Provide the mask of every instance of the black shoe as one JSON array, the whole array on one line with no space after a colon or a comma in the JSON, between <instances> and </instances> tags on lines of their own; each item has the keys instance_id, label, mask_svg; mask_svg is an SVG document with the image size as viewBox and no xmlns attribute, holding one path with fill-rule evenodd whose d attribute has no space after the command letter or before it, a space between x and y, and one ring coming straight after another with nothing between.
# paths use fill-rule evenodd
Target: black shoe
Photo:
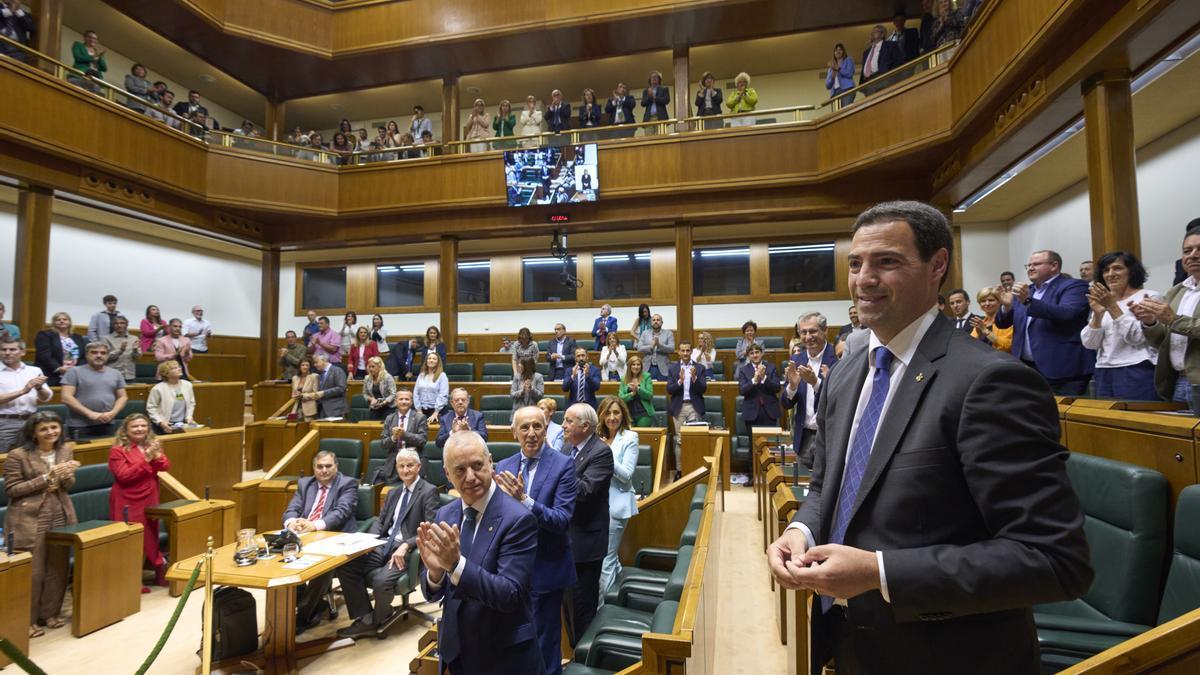
<instances>
[{"instance_id":1,"label":"black shoe","mask_svg":"<svg viewBox=\"0 0 1200 675\"><path fill-rule=\"evenodd\" d=\"M377 634L374 626L366 623L361 619L356 619L352 624L336 631L337 635L342 638L347 638L356 639L370 636L373 637Z\"/></svg>"}]
</instances>

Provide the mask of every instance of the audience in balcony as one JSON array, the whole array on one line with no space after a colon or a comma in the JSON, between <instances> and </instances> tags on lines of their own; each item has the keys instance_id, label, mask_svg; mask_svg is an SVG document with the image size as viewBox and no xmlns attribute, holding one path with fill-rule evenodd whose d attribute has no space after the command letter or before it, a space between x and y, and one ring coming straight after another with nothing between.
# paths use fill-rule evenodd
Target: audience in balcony
<instances>
[{"instance_id":1,"label":"audience in balcony","mask_svg":"<svg viewBox=\"0 0 1200 675\"><path fill-rule=\"evenodd\" d=\"M825 81L825 87L830 93L832 99L855 87L854 82L855 65L853 59L846 52L843 43L837 43L834 48L833 57L828 63ZM841 100L841 105L847 105L853 102L856 94L852 94Z\"/></svg>"},{"instance_id":2,"label":"audience in balcony","mask_svg":"<svg viewBox=\"0 0 1200 675\"><path fill-rule=\"evenodd\" d=\"M473 108L469 116L463 140L485 140L492 137L492 117L486 110L484 99L476 98L473 104ZM469 152L486 152L489 148L489 143L483 142L481 143L472 143L469 147Z\"/></svg>"},{"instance_id":3,"label":"audience in balcony","mask_svg":"<svg viewBox=\"0 0 1200 675\"><path fill-rule=\"evenodd\" d=\"M107 364L119 372L128 383L136 378L136 364L141 352L138 338L128 334L128 319L119 314L112 322L112 332L102 338L102 342L109 348Z\"/></svg>"},{"instance_id":4,"label":"audience in balcony","mask_svg":"<svg viewBox=\"0 0 1200 675\"><path fill-rule=\"evenodd\" d=\"M132 109L139 112L144 112L146 108L142 101L150 99L151 88L150 81L146 78L147 72L145 66L136 62L131 68L131 72L124 77L124 89L131 94L135 94L137 98L127 98L125 104Z\"/></svg>"},{"instance_id":5,"label":"audience in balcony","mask_svg":"<svg viewBox=\"0 0 1200 675\"><path fill-rule=\"evenodd\" d=\"M85 348L88 343L85 337L71 333L72 323L71 316L64 312L58 312L53 315L51 321L52 328L41 331L35 336L35 364L42 369L49 386L58 386L64 375L84 360Z\"/></svg>"},{"instance_id":6,"label":"audience in balcony","mask_svg":"<svg viewBox=\"0 0 1200 675\"><path fill-rule=\"evenodd\" d=\"M306 355L299 362L294 373L291 378L292 386L292 392L291 397L294 402L289 418L298 421L311 421L316 419L318 411L315 395L318 389L318 383L319 377L315 370L312 357Z\"/></svg>"},{"instance_id":7,"label":"audience in balcony","mask_svg":"<svg viewBox=\"0 0 1200 675\"><path fill-rule=\"evenodd\" d=\"M421 366L417 375L413 388L414 406L422 412L427 418L434 419L446 408L449 401L448 379L443 370L442 360L439 353L435 350L426 353L420 357Z\"/></svg>"},{"instance_id":8,"label":"audience in balcony","mask_svg":"<svg viewBox=\"0 0 1200 675\"><path fill-rule=\"evenodd\" d=\"M297 374L300 363L307 357L307 348L297 337L295 331L289 330L285 334L285 346L280 348L279 359L281 370L281 379L290 380Z\"/></svg>"},{"instance_id":9,"label":"audience in balcony","mask_svg":"<svg viewBox=\"0 0 1200 675\"><path fill-rule=\"evenodd\" d=\"M618 381L624 378L627 365L627 350L620 342L617 332L614 330L606 335L606 343L600 350L599 365L604 380Z\"/></svg>"},{"instance_id":10,"label":"audience in balcony","mask_svg":"<svg viewBox=\"0 0 1200 675\"><path fill-rule=\"evenodd\" d=\"M536 136L542 132L542 125L544 118L543 112L538 108L536 98L529 94L526 98L525 108L522 111L519 122L518 135L525 137L529 137ZM537 147L537 142L533 140L522 143L522 147Z\"/></svg>"},{"instance_id":11,"label":"audience in balcony","mask_svg":"<svg viewBox=\"0 0 1200 675\"><path fill-rule=\"evenodd\" d=\"M1 0L0 5L0 35L28 47L32 44L32 36L36 29L32 15L24 10L17 0ZM18 48L5 44L0 44L0 55L7 56L22 61L27 61L27 55Z\"/></svg>"},{"instance_id":12,"label":"audience in balcony","mask_svg":"<svg viewBox=\"0 0 1200 675\"><path fill-rule=\"evenodd\" d=\"M579 128L584 129L598 127L602 125L602 119L603 107L597 102L595 91L590 88L586 88L583 92L581 104L579 108ZM590 135L584 140L594 140L594 135Z\"/></svg>"},{"instance_id":13,"label":"audience in balcony","mask_svg":"<svg viewBox=\"0 0 1200 675\"><path fill-rule=\"evenodd\" d=\"M410 122L409 133L415 138L422 138L426 131L432 139L432 122L425 114L423 106L419 105L414 105L413 110L413 115Z\"/></svg>"},{"instance_id":14,"label":"audience in balcony","mask_svg":"<svg viewBox=\"0 0 1200 675\"><path fill-rule=\"evenodd\" d=\"M941 47L946 44L959 40L963 35L965 28L965 21L961 10L954 8L952 0L937 0L937 16L932 29L933 33L932 40L934 49Z\"/></svg>"},{"instance_id":15,"label":"audience in balcony","mask_svg":"<svg viewBox=\"0 0 1200 675\"><path fill-rule=\"evenodd\" d=\"M915 59L920 55L920 36L917 28L906 28L907 17L903 12L897 12L892 19L893 30L886 40L899 44L903 63Z\"/></svg>"},{"instance_id":16,"label":"audience in balcony","mask_svg":"<svg viewBox=\"0 0 1200 675\"><path fill-rule=\"evenodd\" d=\"M641 427L648 427L653 425L655 410L653 406L653 386L650 374L645 371L642 357L638 354L631 354L628 360L626 372L618 388L618 396L626 405L629 411L632 426Z\"/></svg>"},{"instance_id":17,"label":"audience in balcony","mask_svg":"<svg viewBox=\"0 0 1200 675\"><path fill-rule=\"evenodd\" d=\"M757 323L751 320L745 322L741 328L742 332L742 336L735 345L735 353L736 367L739 369L747 363L748 357L748 351L751 345L766 346L762 339L757 337Z\"/></svg>"},{"instance_id":18,"label":"audience in balcony","mask_svg":"<svg viewBox=\"0 0 1200 675\"><path fill-rule=\"evenodd\" d=\"M514 375L511 385L512 408L514 412L521 407L536 406L543 397L545 389L543 374L537 372L533 358L520 359L519 368L514 369Z\"/></svg>"},{"instance_id":19,"label":"audience in balcony","mask_svg":"<svg viewBox=\"0 0 1200 675\"><path fill-rule=\"evenodd\" d=\"M435 141L431 131L426 130L422 132L419 141L413 144L417 146L431 146L435 145ZM419 156L426 157L430 157L440 153L437 147L427 147L419 151Z\"/></svg>"},{"instance_id":20,"label":"audience in balcony","mask_svg":"<svg viewBox=\"0 0 1200 675\"><path fill-rule=\"evenodd\" d=\"M626 125L635 123L634 112L636 101L633 96L628 93L628 87L623 83L619 83L613 91L605 106L605 111L608 117L608 123L612 126ZM628 137L633 135L635 129L621 129L614 132L614 137Z\"/></svg>"},{"instance_id":21,"label":"audience in balcony","mask_svg":"<svg viewBox=\"0 0 1200 675\"><path fill-rule=\"evenodd\" d=\"M751 79L747 73L741 72L735 78L735 90L731 92L725 104L731 113L752 113L756 108L758 101L758 95L755 89L749 86ZM731 127L752 126L756 123L752 114L730 118L729 122Z\"/></svg>"},{"instance_id":22,"label":"audience in balcony","mask_svg":"<svg viewBox=\"0 0 1200 675\"><path fill-rule=\"evenodd\" d=\"M722 90L715 86L715 78L711 72L705 72L701 78L695 101L696 116L707 117L722 115L723 111L722 107L723 97ZM715 119L704 121L704 129L722 128L724 124L723 120Z\"/></svg>"},{"instance_id":23,"label":"audience in balcony","mask_svg":"<svg viewBox=\"0 0 1200 675\"><path fill-rule=\"evenodd\" d=\"M919 28L920 40L920 52L923 54L934 49L933 34L933 27L936 21L933 8L934 0L921 0L922 11Z\"/></svg>"},{"instance_id":24,"label":"audience in balcony","mask_svg":"<svg viewBox=\"0 0 1200 675\"><path fill-rule=\"evenodd\" d=\"M397 124L394 120L389 120L386 125L385 134L387 141L384 147L397 147L401 145L400 140L402 135ZM413 138L419 137L420 132L406 132ZM427 122L428 120L423 120Z\"/></svg>"},{"instance_id":25,"label":"audience in balcony","mask_svg":"<svg viewBox=\"0 0 1200 675\"><path fill-rule=\"evenodd\" d=\"M335 132L329 149L335 152L348 154L354 151L355 146L347 135L340 131ZM344 155L336 158L336 163L341 164L345 164L347 159Z\"/></svg>"},{"instance_id":26,"label":"audience in balcony","mask_svg":"<svg viewBox=\"0 0 1200 675\"><path fill-rule=\"evenodd\" d=\"M641 104L644 109L643 122L659 121L671 118L669 107L670 97L669 88L662 84L662 76L659 71L655 70L650 72L648 79L648 85L642 92ZM644 133L656 133L652 127L646 127Z\"/></svg>"},{"instance_id":27,"label":"audience in balcony","mask_svg":"<svg viewBox=\"0 0 1200 675\"><path fill-rule=\"evenodd\" d=\"M692 352L692 359L705 367L710 380L715 377L714 368L714 364L716 357L715 343L711 334L706 331L702 331L697 334L697 343Z\"/></svg>"},{"instance_id":28,"label":"audience in balcony","mask_svg":"<svg viewBox=\"0 0 1200 675\"><path fill-rule=\"evenodd\" d=\"M560 90L554 89L551 93L551 100L547 105L544 117L547 127L550 132L558 133L570 130L571 111L571 107L569 103L563 100L563 95Z\"/></svg>"},{"instance_id":29,"label":"audience in balcony","mask_svg":"<svg viewBox=\"0 0 1200 675\"><path fill-rule=\"evenodd\" d=\"M637 348L644 360L649 362L650 366L648 370L653 380L662 381L666 379L670 358L675 349L675 340L671 331L662 328L663 321L661 315L655 313L651 319L651 328L640 333ZM685 356L690 360L690 348Z\"/></svg>"},{"instance_id":30,"label":"audience in balcony","mask_svg":"<svg viewBox=\"0 0 1200 675\"><path fill-rule=\"evenodd\" d=\"M84 73L88 77L104 81L104 74L108 68L105 56L108 51L100 46L96 32L92 30L86 30L83 34L83 42L77 41L72 44L73 69ZM85 81L73 76L69 78L73 83L98 93L100 88L96 85Z\"/></svg>"},{"instance_id":31,"label":"audience in balcony","mask_svg":"<svg viewBox=\"0 0 1200 675\"><path fill-rule=\"evenodd\" d=\"M631 429L632 421L631 414L624 402L616 397L608 396L601 402L598 412L599 423L596 434L611 448L613 456L613 473L609 488L608 504L609 509L608 546L602 565L599 592L601 604L605 594L622 570L618 554L623 532L629 519L637 513L637 494L648 494L653 486L635 485L633 481L639 453L639 435Z\"/></svg>"},{"instance_id":32,"label":"audience in balcony","mask_svg":"<svg viewBox=\"0 0 1200 675\"><path fill-rule=\"evenodd\" d=\"M176 317L169 321L167 335L157 339L154 344L154 355L157 362L162 363L168 361L173 361L179 364L185 378L190 379L188 365L193 357L190 339L182 334L182 321Z\"/></svg>"},{"instance_id":33,"label":"audience in balcony","mask_svg":"<svg viewBox=\"0 0 1200 675\"><path fill-rule=\"evenodd\" d=\"M977 301L985 316L972 316L971 321L972 329L971 333L972 337L982 340L998 350L1003 351L1010 351L1012 347L1013 328L1010 326L1006 328L1000 328L995 325L996 315L1001 305L1001 297L1005 289L998 287L986 287L980 290L977 295Z\"/></svg>"},{"instance_id":34,"label":"audience in balcony","mask_svg":"<svg viewBox=\"0 0 1200 675\"><path fill-rule=\"evenodd\" d=\"M200 92L193 90L189 90L187 100L179 102L174 106L173 111L176 115L189 119L193 119L194 115L199 112L204 114L207 117L209 111L201 102Z\"/></svg>"},{"instance_id":35,"label":"audience in balcony","mask_svg":"<svg viewBox=\"0 0 1200 675\"><path fill-rule=\"evenodd\" d=\"M155 305L150 305L146 308L144 316L139 325L140 335L140 347L142 352L146 353L152 350L155 340L166 335L168 330L167 323L162 319L160 309Z\"/></svg>"},{"instance_id":36,"label":"audience in balcony","mask_svg":"<svg viewBox=\"0 0 1200 675\"><path fill-rule=\"evenodd\" d=\"M169 361L158 364L157 375L160 380L150 391L146 401L147 414L152 422L157 433L169 434L183 431L185 425L195 425L194 414L196 404L192 382L182 379L183 372L178 363Z\"/></svg>"},{"instance_id":37,"label":"audience in balcony","mask_svg":"<svg viewBox=\"0 0 1200 675\"><path fill-rule=\"evenodd\" d=\"M862 67L859 84L864 85L883 74L903 63L903 56L899 44L885 40L886 32L882 25L875 25L872 30L868 46L864 52ZM862 91L867 95L879 90L884 85L865 87Z\"/></svg>"},{"instance_id":38,"label":"audience in balcony","mask_svg":"<svg viewBox=\"0 0 1200 675\"><path fill-rule=\"evenodd\" d=\"M352 138L355 144L355 152L366 152L372 149L368 131L366 127L358 129L358 130Z\"/></svg>"},{"instance_id":39,"label":"audience in balcony","mask_svg":"<svg viewBox=\"0 0 1200 675\"><path fill-rule=\"evenodd\" d=\"M1147 299L1159 299L1161 295L1143 288L1147 277L1145 268L1137 257L1127 252L1119 251L1105 254L1097 264L1088 292L1088 302L1091 314L1088 324L1081 331L1082 346L1097 351L1094 375L1096 396L1135 400L1159 400L1154 385L1154 374L1159 353L1150 345L1139 321L1129 310L1129 306Z\"/></svg>"},{"instance_id":40,"label":"audience in balcony","mask_svg":"<svg viewBox=\"0 0 1200 675\"><path fill-rule=\"evenodd\" d=\"M368 419L382 421L388 416L395 404L397 387L394 379L385 369L383 359L377 355L369 357L367 361L366 372L363 378L362 391L368 405Z\"/></svg>"},{"instance_id":41,"label":"audience in balcony","mask_svg":"<svg viewBox=\"0 0 1200 675\"><path fill-rule=\"evenodd\" d=\"M493 132L495 137L500 138L510 138L515 135L516 121L516 117L512 110L510 100L504 99L499 104L497 114L492 123ZM510 140L494 142L494 147L498 149L510 149L515 147L515 142Z\"/></svg>"},{"instance_id":42,"label":"audience in balcony","mask_svg":"<svg viewBox=\"0 0 1200 675\"><path fill-rule=\"evenodd\" d=\"M124 420L116 436L108 458L108 465L114 480L109 497L110 521L141 523L143 527L143 549L145 560L155 572L155 585L166 586L166 562L159 548L158 520L146 516L145 509L160 504L157 473L169 471L170 463L146 416L136 412ZM149 589L143 585L141 593L148 593Z\"/></svg>"},{"instance_id":43,"label":"audience in balcony","mask_svg":"<svg viewBox=\"0 0 1200 675\"><path fill-rule=\"evenodd\" d=\"M157 105L145 107L145 114L151 118L163 122L172 128L179 129L181 125L180 120L170 112L173 104L175 95L173 91L165 88L157 93L157 97L153 102Z\"/></svg>"}]
</instances>

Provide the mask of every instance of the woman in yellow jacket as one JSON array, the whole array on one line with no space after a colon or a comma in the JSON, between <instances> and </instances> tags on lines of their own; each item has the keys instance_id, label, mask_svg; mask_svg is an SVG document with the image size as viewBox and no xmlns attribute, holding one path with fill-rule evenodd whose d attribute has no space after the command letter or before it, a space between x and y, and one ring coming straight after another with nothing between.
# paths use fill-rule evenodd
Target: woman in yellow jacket
<instances>
[{"instance_id":1,"label":"woman in yellow jacket","mask_svg":"<svg viewBox=\"0 0 1200 675\"><path fill-rule=\"evenodd\" d=\"M977 300L985 315L984 317L972 316L971 321L972 329L971 336L989 344L995 349L1001 351L1010 351L1013 338L1013 327L1003 328L995 328L995 318L1000 305L1000 294L1003 289L996 287L985 287L978 292Z\"/></svg>"},{"instance_id":2,"label":"woman in yellow jacket","mask_svg":"<svg viewBox=\"0 0 1200 675\"><path fill-rule=\"evenodd\" d=\"M735 79L736 89L727 97L726 104L731 113L746 113L753 112L758 102L758 96L756 91L750 87L750 76L744 72L740 72ZM752 126L756 123L753 115L747 115L730 119L730 126Z\"/></svg>"}]
</instances>

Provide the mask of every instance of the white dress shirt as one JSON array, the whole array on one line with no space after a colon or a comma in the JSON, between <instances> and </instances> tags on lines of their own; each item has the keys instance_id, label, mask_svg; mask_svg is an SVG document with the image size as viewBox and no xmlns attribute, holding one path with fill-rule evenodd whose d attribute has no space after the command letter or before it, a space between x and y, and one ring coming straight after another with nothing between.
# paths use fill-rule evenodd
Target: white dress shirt
<instances>
[{"instance_id":1,"label":"white dress shirt","mask_svg":"<svg viewBox=\"0 0 1200 675\"><path fill-rule=\"evenodd\" d=\"M682 401L689 402L691 401L690 391L691 381L691 375L694 368L693 364L689 362L680 361L681 368L679 369L683 379Z\"/></svg>"},{"instance_id":2,"label":"white dress shirt","mask_svg":"<svg viewBox=\"0 0 1200 675\"><path fill-rule=\"evenodd\" d=\"M1176 314L1180 316L1192 317L1200 300L1200 284L1195 277L1189 276L1182 283L1186 290L1182 294ZM1172 367L1177 371L1181 373L1185 372L1185 354L1188 342L1191 338L1173 331L1170 334L1170 356Z\"/></svg>"},{"instance_id":3,"label":"white dress shirt","mask_svg":"<svg viewBox=\"0 0 1200 675\"><path fill-rule=\"evenodd\" d=\"M527 508L532 510L535 502L530 495L534 481L539 468L541 458L548 447L545 443L536 456L532 458L528 458L521 452L521 461L528 459L533 459L534 463L530 467L528 473L528 477L524 485L525 496L521 503ZM520 473L520 467L517 472Z\"/></svg>"},{"instance_id":4,"label":"white dress shirt","mask_svg":"<svg viewBox=\"0 0 1200 675\"><path fill-rule=\"evenodd\" d=\"M32 379L43 375L42 369L19 362L15 368L10 368L4 364L0 364L0 392L9 393L21 390ZM19 414L31 414L37 412L37 401L48 401L54 396L48 385L44 385L4 404L0 404L0 414L14 415Z\"/></svg>"},{"instance_id":5,"label":"white dress shirt","mask_svg":"<svg viewBox=\"0 0 1200 675\"><path fill-rule=\"evenodd\" d=\"M497 489L496 483L493 480L490 485L488 491L482 499L475 504L470 506L477 510L477 514L475 524L475 531L478 532L478 527L484 516L486 509ZM457 586L466 565L466 558L460 552L460 556L456 565L449 575L451 584ZM429 587L434 590L441 588L441 583L435 583L429 579ZM460 529L465 522L465 509L469 506L463 503L464 518L463 523L460 523Z\"/></svg>"},{"instance_id":6,"label":"white dress shirt","mask_svg":"<svg viewBox=\"0 0 1200 675\"><path fill-rule=\"evenodd\" d=\"M1140 321L1135 318L1125 305L1129 302L1139 302L1147 297L1159 297L1157 293L1143 289L1135 292L1127 299L1120 301L1121 315L1115 320L1107 310L1103 312L1100 328L1093 328L1089 317L1089 322L1080 332L1083 347L1098 351L1095 366L1099 368L1114 368L1131 366L1147 361L1157 364L1157 350L1148 344Z\"/></svg>"}]
</instances>

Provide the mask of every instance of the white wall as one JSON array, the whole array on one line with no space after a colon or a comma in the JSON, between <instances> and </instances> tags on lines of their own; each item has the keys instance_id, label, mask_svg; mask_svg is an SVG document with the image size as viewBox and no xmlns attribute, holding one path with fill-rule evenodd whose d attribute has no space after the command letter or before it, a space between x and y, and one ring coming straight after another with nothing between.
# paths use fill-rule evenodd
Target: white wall
<instances>
[{"instance_id":1,"label":"white wall","mask_svg":"<svg viewBox=\"0 0 1200 675\"><path fill-rule=\"evenodd\" d=\"M1063 270L1077 276L1079 263L1092 258L1091 222L1087 182L1084 180L1057 194L1009 221L1008 264L1019 280L1025 279L1023 266L1031 253L1038 250L1054 250L1063 257Z\"/></svg>"},{"instance_id":2,"label":"white wall","mask_svg":"<svg viewBox=\"0 0 1200 675\"><path fill-rule=\"evenodd\" d=\"M119 307L135 327L149 304L157 304L165 318L189 318L192 305L201 304L217 335L258 337L261 294L261 266L252 261L94 225L71 219L68 225L56 214L51 231L50 256L52 267L48 289L47 320L57 311L68 312L76 325L86 324L90 316L103 307L101 297L110 293L119 297Z\"/></svg>"},{"instance_id":3,"label":"white wall","mask_svg":"<svg viewBox=\"0 0 1200 675\"><path fill-rule=\"evenodd\" d=\"M1179 256L1185 226L1191 220L1200 216L1200 204L1197 200L1197 160L1200 156L1200 117L1138 150L1137 155L1138 166L1137 175L1142 260L1150 274L1147 287L1164 293L1170 286L1174 275L1174 262Z\"/></svg>"},{"instance_id":4,"label":"white wall","mask_svg":"<svg viewBox=\"0 0 1200 675\"><path fill-rule=\"evenodd\" d=\"M15 207L5 202L0 201L0 300L6 307L6 320L11 321L14 315L14 309L15 305L13 301L15 259L16 247L16 236L17 224Z\"/></svg>"},{"instance_id":5,"label":"white wall","mask_svg":"<svg viewBox=\"0 0 1200 675\"><path fill-rule=\"evenodd\" d=\"M961 227L960 236L962 250L957 254L961 256L963 275L963 288L967 290L974 306L976 292L983 287L996 285L1002 272L1011 271L1018 275L1022 270L1009 260L1009 232L1007 224L1002 222L968 224ZM946 288L942 291L947 292L952 289Z\"/></svg>"},{"instance_id":6,"label":"white wall","mask_svg":"<svg viewBox=\"0 0 1200 675\"><path fill-rule=\"evenodd\" d=\"M753 320L761 327L783 327L793 325L800 315L813 311L821 312L826 318L829 325L838 326L847 321L847 309L850 303L848 299L833 301L790 302L755 303L751 304L694 304L693 315L693 324L697 330L716 328L739 328L746 320Z\"/></svg>"}]
</instances>

